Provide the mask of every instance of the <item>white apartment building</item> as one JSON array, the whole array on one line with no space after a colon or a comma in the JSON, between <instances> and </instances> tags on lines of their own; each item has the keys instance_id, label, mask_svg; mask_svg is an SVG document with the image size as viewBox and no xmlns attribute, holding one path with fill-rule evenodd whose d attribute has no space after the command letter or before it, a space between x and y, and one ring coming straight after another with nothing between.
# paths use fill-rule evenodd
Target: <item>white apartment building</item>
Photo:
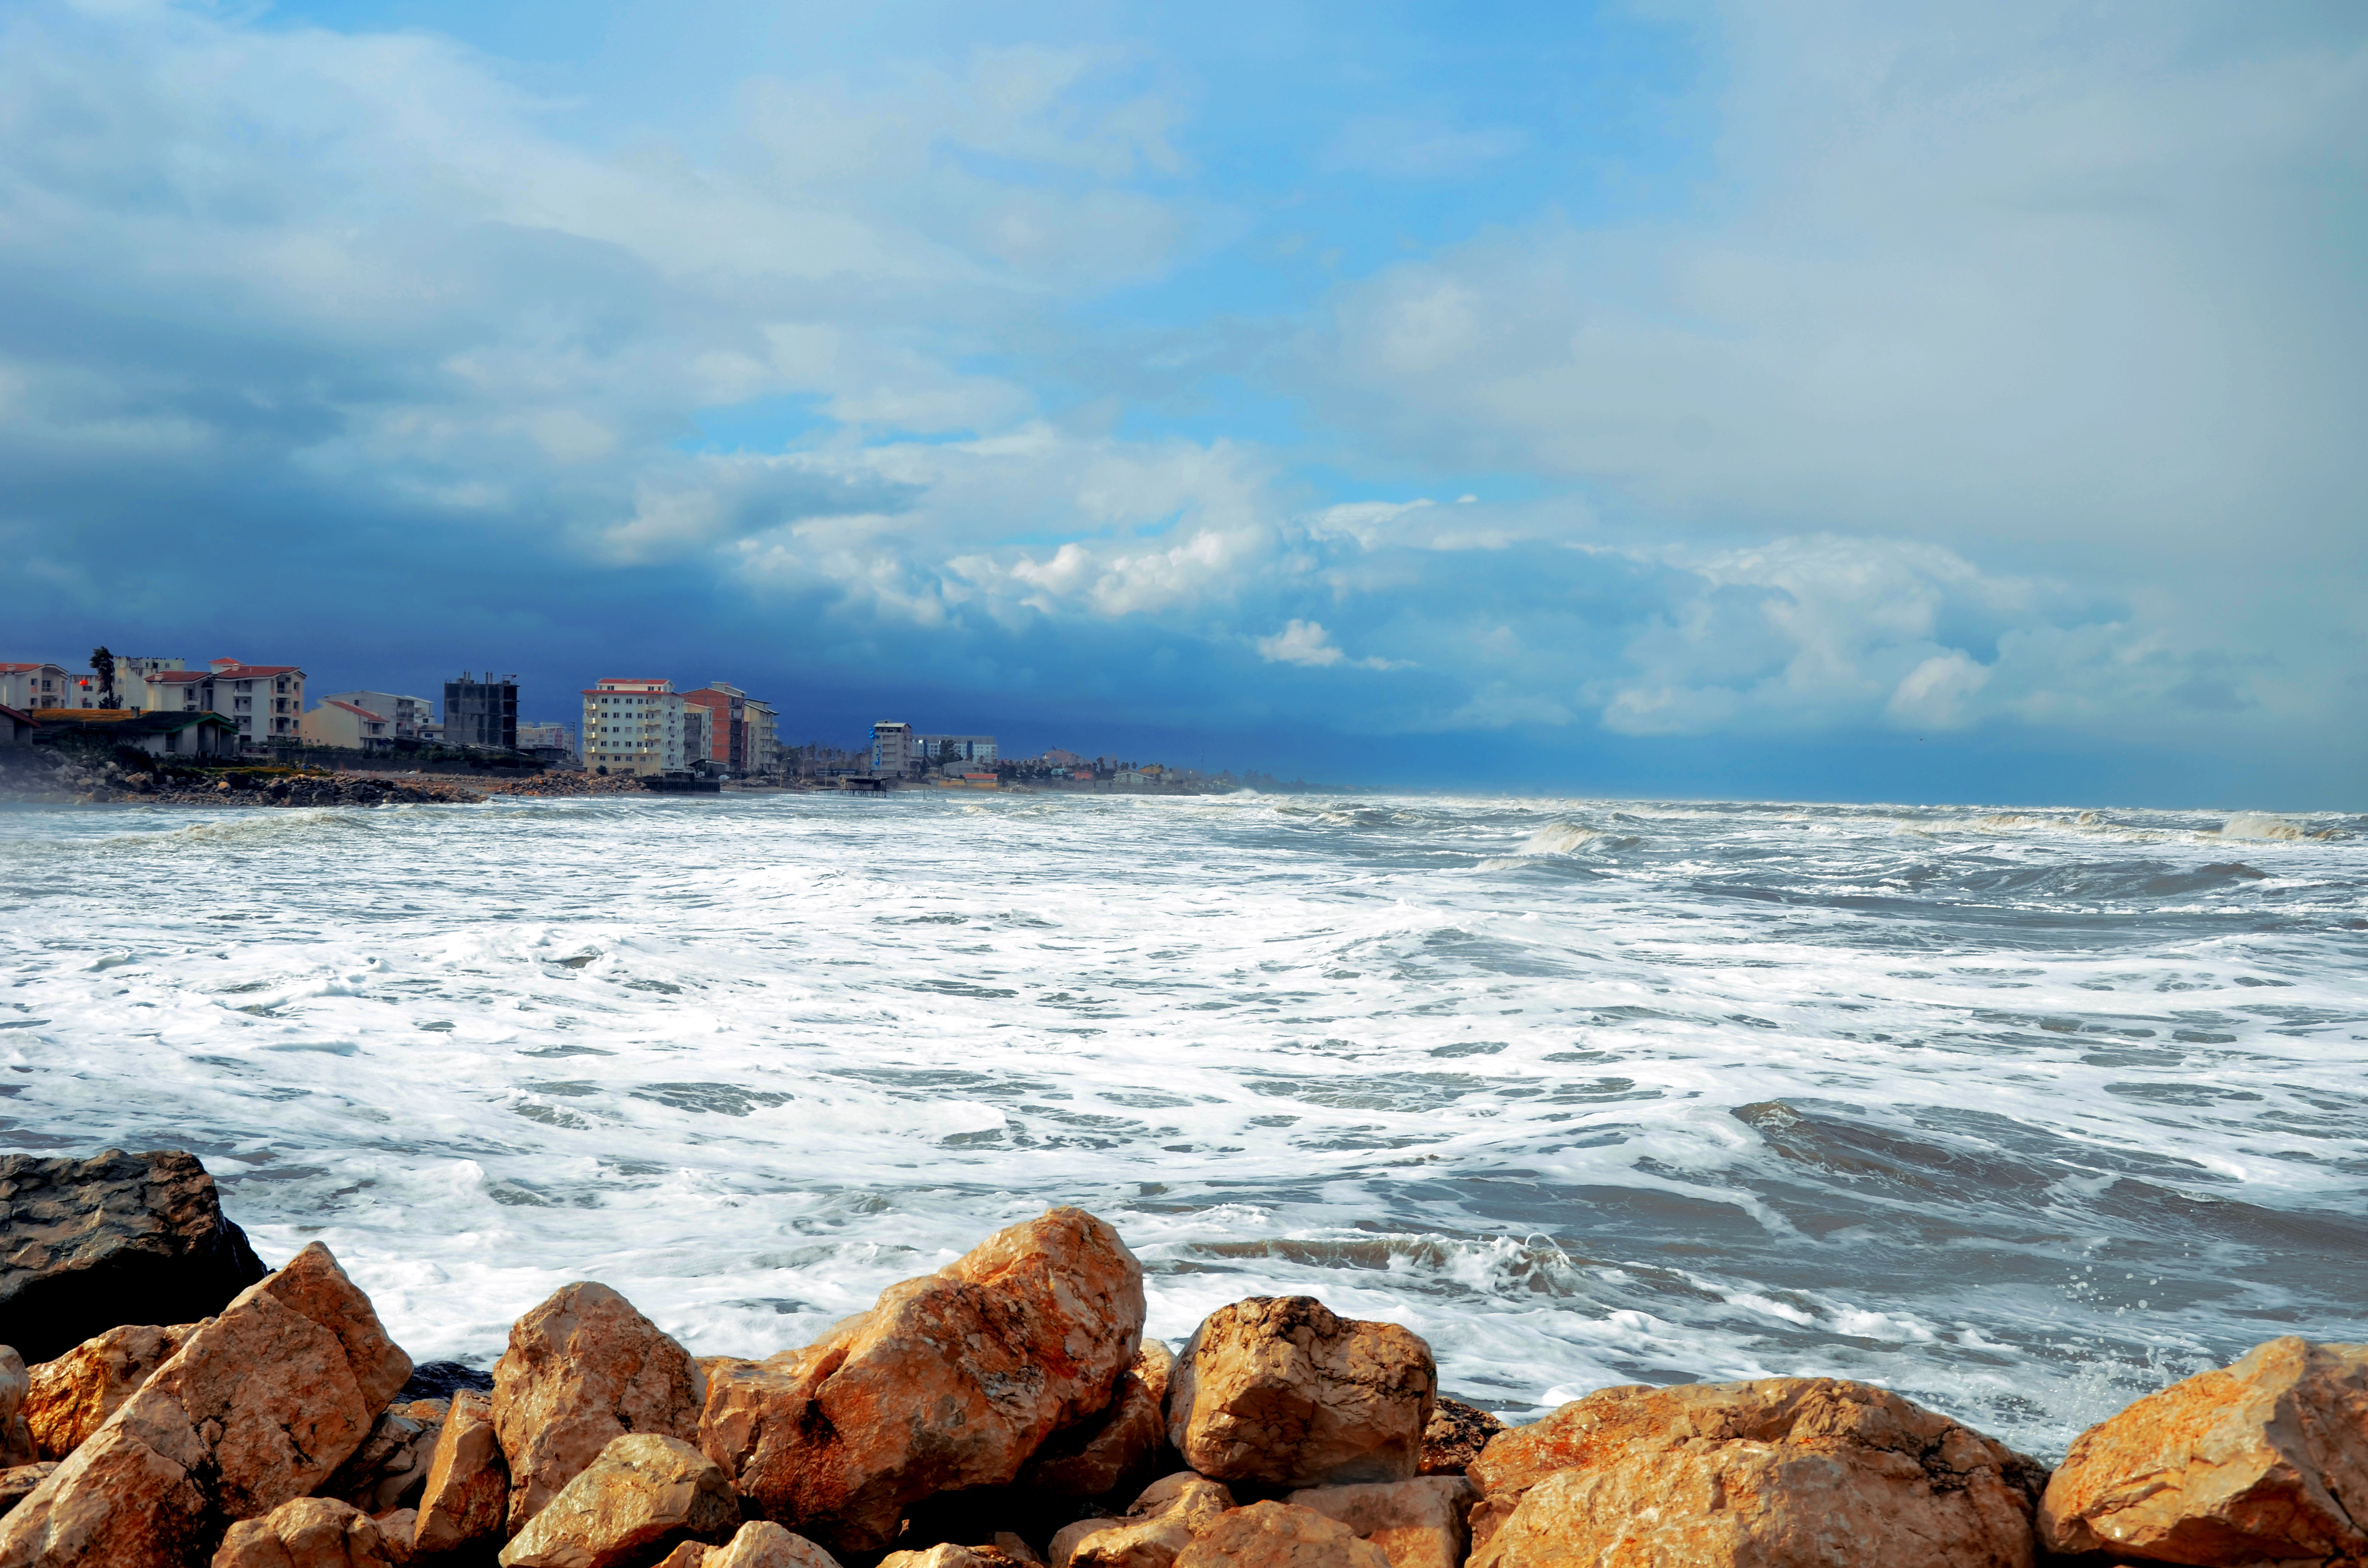
<instances>
[{"instance_id":1,"label":"white apartment building","mask_svg":"<svg viewBox=\"0 0 2368 1568\"><path fill-rule=\"evenodd\" d=\"M686 702L666 679L634 677L604 677L581 693L584 699L582 760L587 768L646 775L686 768L697 754L686 748Z\"/></svg>"},{"instance_id":2,"label":"white apartment building","mask_svg":"<svg viewBox=\"0 0 2368 1568\"><path fill-rule=\"evenodd\" d=\"M745 699L744 711L746 727L746 768L752 775L780 772L780 763L777 712L768 703L752 698Z\"/></svg>"},{"instance_id":3,"label":"white apartment building","mask_svg":"<svg viewBox=\"0 0 2368 1568\"><path fill-rule=\"evenodd\" d=\"M871 730L871 770L873 775L901 778L908 774L917 756L912 727L906 722L876 722Z\"/></svg>"},{"instance_id":4,"label":"white apartment building","mask_svg":"<svg viewBox=\"0 0 2368 1568\"><path fill-rule=\"evenodd\" d=\"M211 710L228 718L236 725L243 743L257 745L274 740L299 740L303 709L304 671L295 666L248 665L235 658L224 657L210 661Z\"/></svg>"},{"instance_id":5,"label":"white apartment building","mask_svg":"<svg viewBox=\"0 0 2368 1568\"><path fill-rule=\"evenodd\" d=\"M916 754L931 765L939 766L953 763L990 769L996 766L997 747L994 736L930 734L916 736Z\"/></svg>"},{"instance_id":6,"label":"white apartment building","mask_svg":"<svg viewBox=\"0 0 2368 1568\"><path fill-rule=\"evenodd\" d=\"M517 744L521 751L541 748L562 750L572 756L576 754L575 738L572 728L564 722L520 722L517 728Z\"/></svg>"},{"instance_id":7,"label":"white apartment building","mask_svg":"<svg viewBox=\"0 0 2368 1568\"><path fill-rule=\"evenodd\" d=\"M49 663L0 662L0 705L28 713L37 709L53 709L72 705L71 684L74 678L63 666Z\"/></svg>"},{"instance_id":8,"label":"white apartment building","mask_svg":"<svg viewBox=\"0 0 2368 1568\"><path fill-rule=\"evenodd\" d=\"M430 699L379 691L357 690L325 696L320 701L346 703L375 713L390 722L389 735L397 739L427 739L426 731L434 722L434 708Z\"/></svg>"}]
</instances>

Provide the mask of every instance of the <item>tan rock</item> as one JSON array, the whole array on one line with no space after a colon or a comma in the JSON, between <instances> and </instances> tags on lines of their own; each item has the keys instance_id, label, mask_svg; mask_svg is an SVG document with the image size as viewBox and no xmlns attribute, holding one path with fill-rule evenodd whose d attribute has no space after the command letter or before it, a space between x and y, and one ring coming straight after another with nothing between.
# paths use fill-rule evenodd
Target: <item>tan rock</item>
<instances>
[{"instance_id":1,"label":"tan rock","mask_svg":"<svg viewBox=\"0 0 2368 1568\"><path fill-rule=\"evenodd\" d=\"M1393 1568L1462 1568L1469 1541L1465 1517L1479 1494L1477 1486L1460 1473L1397 1482L1303 1490L1289 1494L1286 1503L1313 1509L1345 1525L1354 1535L1381 1548Z\"/></svg>"},{"instance_id":2,"label":"tan rock","mask_svg":"<svg viewBox=\"0 0 2368 1568\"><path fill-rule=\"evenodd\" d=\"M700 1542L684 1542L677 1545L660 1561L655 1568L707 1568L712 1558L722 1550Z\"/></svg>"},{"instance_id":3,"label":"tan rock","mask_svg":"<svg viewBox=\"0 0 2368 1568\"><path fill-rule=\"evenodd\" d=\"M685 1539L719 1543L730 1539L740 1523L740 1510L727 1474L689 1442L657 1434L633 1433L614 1437L587 1467L577 1472L498 1553L502 1568L635 1568Z\"/></svg>"},{"instance_id":4,"label":"tan rock","mask_svg":"<svg viewBox=\"0 0 2368 1568\"><path fill-rule=\"evenodd\" d=\"M688 1353L609 1286L583 1281L566 1286L515 1323L506 1352L495 1367L491 1411L510 1478L507 1530L514 1536L561 1490L622 1434L646 1433L689 1440L697 1437L701 1378Z\"/></svg>"},{"instance_id":5,"label":"tan rock","mask_svg":"<svg viewBox=\"0 0 2368 1568\"><path fill-rule=\"evenodd\" d=\"M1430 1350L1418 1335L1395 1324L1341 1319L1311 1297L1251 1298L1211 1313L1179 1354L1169 1383L1167 1437L1192 1470L1215 1479L1295 1487L1411 1479L1418 1471L1422 1437L1435 1402L1436 1374Z\"/></svg>"},{"instance_id":6,"label":"tan rock","mask_svg":"<svg viewBox=\"0 0 2368 1568\"><path fill-rule=\"evenodd\" d=\"M2065 1552L2109 1551L2121 1556L2214 1568L2269 1561L2368 1557L2368 1345L2316 1344L2290 1335L2263 1344L2229 1367L2199 1374L2144 1399L2078 1437L2047 1486L2040 1514L2042 1537L2051 1550Z\"/></svg>"},{"instance_id":7,"label":"tan rock","mask_svg":"<svg viewBox=\"0 0 2368 1568\"><path fill-rule=\"evenodd\" d=\"M372 1516L381 1532L385 1550L391 1561L399 1564L408 1563L414 1553L417 1517L416 1509L407 1507Z\"/></svg>"},{"instance_id":8,"label":"tan rock","mask_svg":"<svg viewBox=\"0 0 2368 1568\"><path fill-rule=\"evenodd\" d=\"M1440 1395L1424 1429L1418 1474L1463 1474L1494 1437L1507 1429L1506 1423L1488 1412L1461 1401Z\"/></svg>"},{"instance_id":9,"label":"tan rock","mask_svg":"<svg viewBox=\"0 0 2368 1568\"><path fill-rule=\"evenodd\" d=\"M1165 1439L1165 1402L1174 1357L1160 1341L1146 1339L1118 1385L1103 1415L1056 1434L1042 1446L1020 1474L1019 1484L1056 1496L1092 1497L1105 1495L1153 1460Z\"/></svg>"},{"instance_id":10,"label":"tan rock","mask_svg":"<svg viewBox=\"0 0 2368 1568\"><path fill-rule=\"evenodd\" d=\"M1822 1568L2030 1568L2036 1553L2032 1517L2041 1472L2036 1465L1973 1430L1890 1392L1839 1380L1774 1379L1728 1384L1605 1389L1492 1440L1469 1474L1488 1494L1471 1515L1473 1568L1528 1568L1536 1563L1752 1568L1770 1563L1816 1562Z\"/></svg>"},{"instance_id":11,"label":"tan rock","mask_svg":"<svg viewBox=\"0 0 2368 1568\"><path fill-rule=\"evenodd\" d=\"M63 1460L72 1453L197 1330L199 1323L166 1326L126 1324L85 1341L57 1358L32 1367L25 1413L36 1448L43 1459Z\"/></svg>"},{"instance_id":12,"label":"tan rock","mask_svg":"<svg viewBox=\"0 0 2368 1568\"><path fill-rule=\"evenodd\" d=\"M1055 1534L1049 1555L1053 1568L1167 1568L1181 1551L1235 1505L1228 1488L1189 1471L1153 1483L1132 1505L1125 1518L1078 1521Z\"/></svg>"},{"instance_id":13,"label":"tan rock","mask_svg":"<svg viewBox=\"0 0 2368 1568\"><path fill-rule=\"evenodd\" d=\"M285 1503L265 1517L234 1524L211 1560L211 1568L393 1568L400 1557L390 1551L379 1525L364 1513L339 1500L311 1496Z\"/></svg>"},{"instance_id":14,"label":"tan rock","mask_svg":"<svg viewBox=\"0 0 2368 1568\"><path fill-rule=\"evenodd\" d=\"M201 1556L222 1519L254 1519L317 1489L359 1446L378 1412L408 1374L408 1359L387 1337L366 1297L347 1278L326 1248L314 1243L279 1270L249 1288L199 1330L19 1506L0 1520L0 1568L103 1563L118 1568L176 1564Z\"/></svg>"},{"instance_id":15,"label":"tan rock","mask_svg":"<svg viewBox=\"0 0 2368 1568\"><path fill-rule=\"evenodd\" d=\"M491 1396L477 1390L456 1390L435 1441L419 1500L414 1539L416 1549L423 1553L444 1552L500 1541L505 1531L509 1491L508 1474L493 1422Z\"/></svg>"},{"instance_id":16,"label":"tan rock","mask_svg":"<svg viewBox=\"0 0 2368 1568\"><path fill-rule=\"evenodd\" d=\"M29 1388L29 1380L25 1363L15 1348L0 1345L0 1467L11 1468L35 1462L40 1457L23 1413Z\"/></svg>"},{"instance_id":17,"label":"tan rock","mask_svg":"<svg viewBox=\"0 0 2368 1568\"><path fill-rule=\"evenodd\" d=\"M31 1494L57 1467L56 1461L38 1461L0 1471L0 1514L6 1513Z\"/></svg>"},{"instance_id":18,"label":"tan rock","mask_svg":"<svg viewBox=\"0 0 2368 1568\"><path fill-rule=\"evenodd\" d=\"M1273 1502L1263 1502L1224 1513L1177 1557L1174 1568L1387 1568L1388 1560L1380 1547L1357 1539L1348 1527L1313 1509Z\"/></svg>"},{"instance_id":19,"label":"tan rock","mask_svg":"<svg viewBox=\"0 0 2368 1568\"><path fill-rule=\"evenodd\" d=\"M996 1531L990 1544L1014 1562L1020 1564L1025 1568L1046 1568L1045 1559L1035 1549L1015 1533L1008 1531Z\"/></svg>"},{"instance_id":20,"label":"tan rock","mask_svg":"<svg viewBox=\"0 0 2368 1568\"><path fill-rule=\"evenodd\" d=\"M374 1517L417 1503L449 1407L447 1399L398 1402L382 1412L361 1445L321 1490L321 1494L341 1498Z\"/></svg>"},{"instance_id":21,"label":"tan rock","mask_svg":"<svg viewBox=\"0 0 2368 1568\"><path fill-rule=\"evenodd\" d=\"M942 1543L928 1550L892 1552L881 1560L878 1568L1014 1568L1014 1561L997 1550L974 1548L952 1543Z\"/></svg>"},{"instance_id":22,"label":"tan rock","mask_svg":"<svg viewBox=\"0 0 2368 1568\"><path fill-rule=\"evenodd\" d=\"M835 1558L821 1547L771 1521L753 1521L744 1524L725 1547L710 1550L701 1568L840 1568Z\"/></svg>"},{"instance_id":23,"label":"tan rock","mask_svg":"<svg viewBox=\"0 0 2368 1568\"><path fill-rule=\"evenodd\" d=\"M1144 1312L1140 1265L1110 1226L1077 1209L1060 1209L999 1233L935 1275L892 1286L871 1312L844 1322L818 1344L762 1361L710 1366L701 1446L735 1473L740 1490L769 1517L840 1551L878 1551L893 1543L906 1505L941 1490L1009 1484L1047 1437L1104 1409L1138 1349Z\"/></svg>"}]
</instances>

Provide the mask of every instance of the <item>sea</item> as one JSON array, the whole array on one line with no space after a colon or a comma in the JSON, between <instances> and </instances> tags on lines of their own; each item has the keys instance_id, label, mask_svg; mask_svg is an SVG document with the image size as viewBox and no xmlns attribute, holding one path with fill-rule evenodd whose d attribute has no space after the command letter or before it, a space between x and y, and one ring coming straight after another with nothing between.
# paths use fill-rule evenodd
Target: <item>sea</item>
<instances>
[{"instance_id":1,"label":"sea","mask_svg":"<svg viewBox=\"0 0 2368 1568\"><path fill-rule=\"evenodd\" d=\"M172 1146L197 1152L268 1261L326 1242L414 1358L491 1367L513 1319L568 1280L605 1280L699 1354L763 1355L807 1343L879 1292L1054 1204L1079 1204L1114 1224L1145 1266L1151 1332L1175 1344L1223 1302L1292 1292L1421 1333L1451 1392L1519 1422L1601 1385L1830 1374L1888 1385L2046 1459L2128 1401L2277 1335L2368 1340L2368 819L2347 815L1349 795L1119 796L964 791L533 800L376 809L20 808L0 812L0 1148L51 1154Z\"/></svg>"}]
</instances>

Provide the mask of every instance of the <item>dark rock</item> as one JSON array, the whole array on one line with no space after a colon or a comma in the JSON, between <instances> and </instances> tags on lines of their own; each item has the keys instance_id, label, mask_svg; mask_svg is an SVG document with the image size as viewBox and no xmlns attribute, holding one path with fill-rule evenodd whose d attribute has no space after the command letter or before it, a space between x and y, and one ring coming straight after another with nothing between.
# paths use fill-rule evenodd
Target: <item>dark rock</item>
<instances>
[{"instance_id":1,"label":"dark rock","mask_svg":"<svg viewBox=\"0 0 2368 1568\"><path fill-rule=\"evenodd\" d=\"M175 1150L136 1154L110 1149L87 1161L13 1154L0 1159L0 1343L15 1346L28 1362L47 1361L110 1329L126 1324L186 1323L219 1313L238 1293L268 1273L239 1227L222 1216L215 1184L194 1155Z\"/></svg>"},{"instance_id":2,"label":"dark rock","mask_svg":"<svg viewBox=\"0 0 2368 1568\"><path fill-rule=\"evenodd\" d=\"M1478 1457L1491 1437L1506 1429L1506 1424L1490 1413L1463 1402L1440 1396L1423 1433L1419 1474L1462 1474Z\"/></svg>"},{"instance_id":3,"label":"dark rock","mask_svg":"<svg viewBox=\"0 0 2368 1568\"><path fill-rule=\"evenodd\" d=\"M396 1396L398 1403L418 1400L448 1398L457 1391L464 1389L490 1392L495 1384L491 1370L481 1370L454 1361L436 1361L416 1366L410 1378Z\"/></svg>"}]
</instances>

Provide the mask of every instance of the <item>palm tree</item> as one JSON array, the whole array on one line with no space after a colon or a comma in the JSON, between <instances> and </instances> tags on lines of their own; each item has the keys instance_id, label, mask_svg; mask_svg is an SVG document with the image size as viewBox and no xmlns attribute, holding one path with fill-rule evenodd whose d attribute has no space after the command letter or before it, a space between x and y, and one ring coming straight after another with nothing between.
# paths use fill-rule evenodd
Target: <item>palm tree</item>
<instances>
[{"instance_id":1,"label":"palm tree","mask_svg":"<svg viewBox=\"0 0 2368 1568\"><path fill-rule=\"evenodd\" d=\"M115 708L115 659L108 648L103 645L94 650L90 657L90 667L98 679L99 707L108 709Z\"/></svg>"}]
</instances>

